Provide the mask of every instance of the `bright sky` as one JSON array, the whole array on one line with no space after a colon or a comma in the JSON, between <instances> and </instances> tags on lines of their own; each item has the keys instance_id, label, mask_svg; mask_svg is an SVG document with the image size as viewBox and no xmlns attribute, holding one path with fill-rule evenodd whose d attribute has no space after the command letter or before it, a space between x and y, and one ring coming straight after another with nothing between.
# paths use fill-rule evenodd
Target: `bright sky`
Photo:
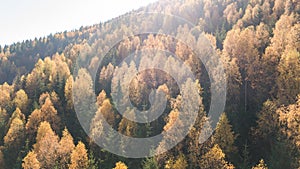
<instances>
[{"instance_id":1,"label":"bright sky","mask_svg":"<svg viewBox=\"0 0 300 169\"><path fill-rule=\"evenodd\" d=\"M68 30L78 29L82 26L86 26L95 24L106 21L130 11L158 0L80 0L0 0L0 45L8 44L29 39L34 39L34 37L41 37L58 32L62 32Z\"/></svg>"}]
</instances>

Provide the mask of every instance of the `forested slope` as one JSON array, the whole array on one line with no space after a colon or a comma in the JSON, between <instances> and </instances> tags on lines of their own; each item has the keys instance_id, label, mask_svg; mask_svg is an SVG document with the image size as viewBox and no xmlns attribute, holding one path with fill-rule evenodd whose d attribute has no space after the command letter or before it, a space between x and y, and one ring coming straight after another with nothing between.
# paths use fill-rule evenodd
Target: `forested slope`
<instances>
[{"instance_id":1,"label":"forested slope","mask_svg":"<svg viewBox=\"0 0 300 169\"><path fill-rule=\"evenodd\" d=\"M81 28L73 31L60 33L0 47L0 168L6 169L69 168L76 169L115 168L163 168L180 169L239 168L243 169L252 168L291 169L300 167L300 29L300 1L294 0L162 0L131 12L107 22ZM126 56L136 51L153 47L162 50L170 51L175 54L191 68L197 80L184 82L181 92L173 77L159 71L145 71L134 77L130 84L130 101L140 110L148 109L151 105L148 98L153 88L167 95L167 106L162 115L155 121L145 125L133 122L121 116L112 100L113 91L121 91L128 87L121 84L111 87L117 73L123 72L122 78L133 78L126 76L126 72L136 72L142 68L133 63L119 65ZM196 93L195 98L189 98L192 104L200 96L198 101L200 105L196 121L189 134L178 144L168 152L153 157L133 159L115 155L98 146L94 141L101 131L100 113L116 131L125 135L133 137L149 137L167 130L178 116L185 113L178 108L183 104L183 93L185 93ZM176 37L183 37L198 44L204 44L199 37L201 32L209 41L223 63L227 79L226 107L220 118L213 135L202 144L198 140L201 130L210 120L207 116L210 104L210 80L207 72L201 62L187 45L177 40ZM152 17L152 20L142 20L139 29L146 30L150 27L174 28L171 31L172 36L157 34L135 35L131 33L133 28L124 24L115 24L126 17L129 23L136 19L134 14L140 12L157 12L181 17L196 25L192 28L186 25L175 26L176 21ZM92 116L89 134L96 136L92 140L84 131L77 118L74 104L79 104L73 97L83 97L90 101L94 93L97 97L95 104L97 111ZM155 62L170 70L176 70L181 65L170 57L163 61L155 57L139 61L142 63ZM102 141L122 147L126 150L126 142L114 143L114 134ZM199 86L199 90L191 91L189 87L193 85ZM125 32L133 36L119 38ZM132 116L132 110L127 109L126 113ZM85 65L85 68L78 69L78 64ZM107 45L117 42L112 49ZM162 142L157 149L162 148L166 143ZM89 72L97 72L94 78ZM73 89L83 92L73 93ZM91 85L94 81L95 91ZM178 72L178 77L184 76ZM98 65L100 58L102 62Z\"/></svg>"}]
</instances>

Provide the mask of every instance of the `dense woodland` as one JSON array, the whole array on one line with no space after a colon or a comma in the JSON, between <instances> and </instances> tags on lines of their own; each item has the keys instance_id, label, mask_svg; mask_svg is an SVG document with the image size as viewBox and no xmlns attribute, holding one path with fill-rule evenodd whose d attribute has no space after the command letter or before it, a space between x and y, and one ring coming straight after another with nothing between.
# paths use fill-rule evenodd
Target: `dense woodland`
<instances>
[{"instance_id":1,"label":"dense woodland","mask_svg":"<svg viewBox=\"0 0 300 169\"><path fill-rule=\"evenodd\" d=\"M196 29L185 25L180 25L172 31L173 36L152 34L144 35L134 35L124 39L106 54L105 44L117 41L121 32L129 32L133 29L125 24L121 26L111 21L60 33L0 47L0 169L53 169L95 169L99 168L112 169L138 169L186 169L230 169L234 168L247 169L295 169L300 167L300 17L300 0L162 0L119 17L127 17L136 12L156 12L177 15L196 24ZM93 93L98 96L95 104L98 110L92 117L90 127L90 135L101 137L101 120L99 116L100 112L115 130L125 135L133 137L149 137L168 129L180 113L179 108L183 99L180 92L196 93L201 96L199 113L196 122L184 140L167 152L153 157L136 159L121 157L110 153L97 145L84 131L79 123L74 107L72 89L77 89L76 96L89 98ZM140 111L149 108L148 96L153 88L165 93L168 101L164 114L155 121L145 125L135 123L122 117L116 110L112 100L112 91L123 90L126 86L120 84L113 90L110 84L115 83L112 78L116 72L124 72L123 78L133 78L126 76L126 72L140 70L139 65L132 63L117 66L129 54L149 47L171 51L191 67L197 79L196 81L186 81L183 88L187 91L180 91L173 78L162 72L156 71L145 71L134 77L130 85L130 100ZM193 51L181 42L176 41L176 37L188 35L186 39L201 44L198 32L204 32L204 36L209 40L221 59L225 68L227 79L227 97L225 109L212 136L201 145L198 140L201 130L210 120L207 115L210 103L210 84L207 73ZM138 26L142 29L152 26L164 26L174 28L172 21L153 18L153 20L145 20ZM156 60L169 69L176 69L177 63L170 58L164 61ZM125 141L116 143L113 135L103 140L108 144L123 146ZM198 84L199 90L190 92L189 85ZM78 69L78 60L86 67ZM102 56L103 61L99 68L97 63ZM97 77L92 77L89 72L97 72ZM89 85L96 80L95 90ZM126 152L131 148L123 147ZM161 25L152 25L161 21ZM158 148L166 143L162 142Z\"/></svg>"}]
</instances>

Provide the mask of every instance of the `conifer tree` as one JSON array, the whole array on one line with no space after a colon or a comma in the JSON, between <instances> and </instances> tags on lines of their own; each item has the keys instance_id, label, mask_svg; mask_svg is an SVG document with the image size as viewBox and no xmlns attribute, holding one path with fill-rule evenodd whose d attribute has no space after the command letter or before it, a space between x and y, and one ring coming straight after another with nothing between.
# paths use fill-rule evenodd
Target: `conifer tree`
<instances>
[{"instance_id":1,"label":"conifer tree","mask_svg":"<svg viewBox=\"0 0 300 169\"><path fill-rule=\"evenodd\" d=\"M254 167L251 168L253 169L268 169L268 168L263 159L262 158L259 162L259 164L258 164Z\"/></svg>"},{"instance_id":2,"label":"conifer tree","mask_svg":"<svg viewBox=\"0 0 300 169\"><path fill-rule=\"evenodd\" d=\"M237 148L234 146L234 142L236 138L236 137L233 131L232 132L232 127L225 113L222 113L221 115L215 131L214 138L215 143L219 145L223 152L227 154L228 153L232 153L236 152Z\"/></svg>"},{"instance_id":3,"label":"conifer tree","mask_svg":"<svg viewBox=\"0 0 300 169\"><path fill-rule=\"evenodd\" d=\"M125 163L121 162L117 162L115 167L112 169L127 169L128 168Z\"/></svg>"},{"instance_id":4,"label":"conifer tree","mask_svg":"<svg viewBox=\"0 0 300 169\"><path fill-rule=\"evenodd\" d=\"M225 155L217 144L212 147L207 153L203 155L200 161L200 167L204 169L212 169L210 168L219 169L229 169L234 168L233 166L226 161L225 160Z\"/></svg>"},{"instance_id":5,"label":"conifer tree","mask_svg":"<svg viewBox=\"0 0 300 169\"><path fill-rule=\"evenodd\" d=\"M38 130L36 138L36 143L33 145L34 151L37 155L37 158L40 163L41 168L53 168L55 165L58 157L59 141L58 143L59 138L58 137L52 129L49 122L43 121L45 122L41 122L39 127Z\"/></svg>"},{"instance_id":6,"label":"conifer tree","mask_svg":"<svg viewBox=\"0 0 300 169\"><path fill-rule=\"evenodd\" d=\"M63 135L60 141L59 142L58 154L59 158L60 168L65 169L67 169L70 162L70 156L72 152L75 147L73 140L73 138L67 129L65 128L63 132Z\"/></svg>"},{"instance_id":7,"label":"conifer tree","mask_svg":"<svg viewBox=\"0 0 300 169\"><path fill-rule=\"evenodd\" d=\"M81 142L80 141L72 152L71 155L71 162L69 166L69 169L88 169L89 164L87 151L84 144Z\"/></svg>"},{"instance_id":8,"label":"conifer tree","mask_svg":"<svg viewBox=\"0 0 300 169\"><path fill-rule=\"evenodd\" d=\"M41 167L39 161L37 160L37 156L35 152L34 151L30 151L23 160L22 167L24 169L40 169Z\"/></svg>"}]
</instances>

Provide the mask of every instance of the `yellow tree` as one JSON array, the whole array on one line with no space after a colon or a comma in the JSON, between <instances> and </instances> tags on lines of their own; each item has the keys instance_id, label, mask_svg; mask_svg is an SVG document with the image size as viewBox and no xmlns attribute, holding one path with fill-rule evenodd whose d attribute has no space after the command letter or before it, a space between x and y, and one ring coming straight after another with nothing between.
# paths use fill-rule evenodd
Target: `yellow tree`
<instances>
[{"instance_id":1,"label":"yellow tree","mask_svg":"<svg viewBox=\"0 0 300 169\"><path fill-rule=\"evenodd\" d=\"M254 167L251 168L253 169L268 169L268 168L263 159L262 158L259 162L259 164L258 164Z\"/></svg>"},{"instance_id":2,"label":"yellow tree","mask_svg":"<svg viewBox=\"0 0 300 169\"><path fill-rule=\"evenodd\" d=\"M58 115L57 116L57 111L54 107L52 101L49 99L51 98L46 98L45 102L44 103L41 108L42 109L37 109L33 111L31 115L29 117L28 121L26 125L26 129L29 136L30 141L33 141L36 134L37 130L39 126L42 121L46 121L50 123L52 128L57 132L61 131L60 130L60 119Z\"/></svg>"},{"instance_id":3,"label":"yellow tree","mask_svg":"<svg viewBox=\"0 0 300 169\"><path fill-rule=\"evenodd\" d=\"M58 141L59 139L58 137L52 129L49 122L43 121L45 122L41 122L37 133L36 142L33 146L34 150L35 153L36 151L38 161L40 162L41 168L53 168L55 165L57 160L59 145Z\"/></svg>"},{"instance_id":4,"label":"yellow tree","mask_svg":"<svg viewBox=\"0 0 300 169\"><path fill-rule=\"evenodd\" d=\"M16 94L16 95L13 101L15 106L19 108L20 108L20 109L23 113L27 114L27 110L29 102L28 97L26 93L23 89L20 89Z\"/></svg>"},{"instance_id":5,"label":"yellow tree","mask_svg":"<svg viewBox=\"0 0 300 169\"><path fill-rule=\"evenodd\" d=\"M188 166L188 164L183 154L180 154L176 160L175 160L173 164L170 164L172 165L168 167L171 169L186 169Z\"/></svg>"},{"instance_id":6,"label":"yellow tree","mask_svg":"<svg viewBox=\"0 0 300 169\"><path fill-rule=\"evenodd\" d=\"M128 169L128 168L125 163L121 162L117 162L115 167L112 169Z\"/></svg>"},{"instance_id":7,"label":"yellow tree","mask_svg":"<svg viewBox=\"0 0 300 169\"><path fill-rule=\"evenodd\" d=\"M40 164L38 160L37 161L37 156L35 152L34 151L30 151L23 160L22 167L24 169L40 169Z\"/></svg>"},{"instance_id":8,"label":"yellow tree","mask_svg":"<svg viewBox=\"0 0 300 169\"><path fill-rule=\"evenodd\" d=\"M18 108L17 109L13 114L10 120L9 124L9 128L4 138L4 146L6 150L5 153L6 158L7 156L7 165L14 165L19 153L19 152L24 144L25 134L25 118Z\"/></svg>"},{"instance_id":9,"label":"yellow tree","mask_svg":"<svg viewBox=\"0 0 300 169\"><path fill-rule=\"evenodd\" d=\"M99 94L97 98L97 106L100 107L101 107L105 99L107 99L107 96L105 91L103 89Z\"/></svg>"},{"instance_id":10,"label":"yellow tree","mask_svg":"<svg viewBox=\"0 0 300 169\"><path fill-rule=\"evenodd\" d=\"M72 88L73 86L73 78L74 77L70 76L69 77L66 81L64 92L65 93L65 97L66 101L65 99L67 106L66 104L66 109L69 113L72 110L73 106Z\"/></svg>"},{"instance_id":11,"label":"yellow tree","mask_svg":"<svg viewBox=\"0 0 300 169\"><path fill-rule=\"evenodd\" d=\"M200 165L201 169L212 169L210 168L219 169L230 169L234 168L232 165L225 161L225 155L217 144L212 147L207 153L203 155L200 161Z\"/></svg>"},{"instance_id":12,"label":"yellow tree","mask_svg":"<svg viewBox=\"0 0 300 169\"><path fill-rule=\"evenodd\" d=\"M69 166L69 169L87 169L89 164L87 151L84 144L81 142L80 141L72 152L71 155L71 162Z\"/></svg>"},{"instance_id":13,"label":"yellow tree","mask_svg":"<svg viewBox=\"0 0 300 169\"><path fill-rule=\"evenodd\" d=\"M68 168L68 164L70 164L70 156L72 152L75 147L73 140L73 138L67 129L65 128L63 132L63 135L60 141L59 142L58 155L60 166L62 169L66 169Z\"/></svg>"},{"instance_id":14,"label":"yellow tree","mask_svg":"<svg viewBox=\"0 0 300 169\"><path fill-rule=\"evenodd\" d=\"M281 58L280 62L278 66L278 70L279 74L277 79L278 91L277 96L280 103L280 104L284 104L287 105L295 102L296 100L297 94L299 94L300 92L300 52L295 49L293 50L286 50L283 54ZM300 34L300 30L299 28L299 32Z\"/></svg>"}]
</instances>

